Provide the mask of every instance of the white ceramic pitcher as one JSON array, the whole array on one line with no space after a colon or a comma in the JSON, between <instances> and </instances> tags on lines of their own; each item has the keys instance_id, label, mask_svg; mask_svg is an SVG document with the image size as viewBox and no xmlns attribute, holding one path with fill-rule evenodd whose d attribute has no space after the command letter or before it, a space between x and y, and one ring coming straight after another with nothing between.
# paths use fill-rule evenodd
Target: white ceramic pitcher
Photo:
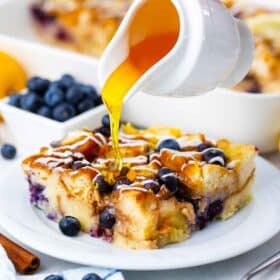
<instances>
[{"instance_id":1,"label":"white ceramic pitcher","mask_svg":"<svg viewBox=\"0 0 280 280\"><path fill-rule=\"evenodd\" d=\"M149 94L164 96L184 96L207 92L217 87L227 87L232 86L242 80L248 71L253 59L253 39L251 34L245 24L231 15L219 0L170 0L177 10L180 24L179 37L173 49L162 59L148 70L139 80L130 91L127 97L129 97L137 91L142 90ZM129 49L128 43L130 27L138 12L145 5L150 5L152 1L157 2L159 6L162 1L170 1L168 0L135 0L122 22L117 32L101 58L99 68L99 78L101 86L103 86L110 74L127 58ZM161 16L159 13L160 9L149 9L150 12L145 15L145 18L153 19L158 26ZM145 36L154 35L153 27L150 31L143 32L139 29L139 36L143 36L137 40L145 39ZM166 22L161 22L166 26Z\"/></svg>"}]
</instances>

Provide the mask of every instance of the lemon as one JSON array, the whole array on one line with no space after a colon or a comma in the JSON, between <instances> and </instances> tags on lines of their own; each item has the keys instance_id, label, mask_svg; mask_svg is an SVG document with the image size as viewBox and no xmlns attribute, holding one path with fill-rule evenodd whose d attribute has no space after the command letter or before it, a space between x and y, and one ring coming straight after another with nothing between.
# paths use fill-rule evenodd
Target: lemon
<instances>
[{"instance_id":1,"label":"lemon","mask_svg":"<svg viewBox=\"0 0 280 280\"><path fill-rule=\"evenodd\" d=\"M279 40L280 38L280 13L272 13L268 14L263 14L252 17L247 19L246 21L248 24L250 28L255 35L260 35L266 38L273 40Z\"/></svg>"},{"instance_id":2,"label":"lemon","mask_svg":"<svg viewBox=\"0 0 280 280\"><path fill-rule=\"evenodd\" d=\"M12 92L18 92L25 88L26 86L27 76L23 68L18 61L9 55L1 51L0 52L0 99L5 97L11 93Z\"/></svg>"}]
</instances>

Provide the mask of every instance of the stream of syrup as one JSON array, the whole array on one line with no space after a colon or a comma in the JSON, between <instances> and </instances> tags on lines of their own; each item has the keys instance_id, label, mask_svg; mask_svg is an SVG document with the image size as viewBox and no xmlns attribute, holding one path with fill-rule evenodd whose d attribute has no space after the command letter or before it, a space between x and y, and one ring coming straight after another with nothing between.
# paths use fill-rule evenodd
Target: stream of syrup
<instances>
[{"instance_id":1,"label":"stream of syrup","mask_svg":"<svg viewBox=\"0 0 280 280\"><path fill-rule=\"evenodd\" d=\"M122 168L122 159L119 147L119 125L121 117L123 102L125 97L129 91L141 77L144 73L171 51L178 39L179 31L178 15L170 0L160 2L166 5L166 7L168 14L176 23L175 31L161 30L157 27L157 32L146 37L141 41L135 44L132 43L134 34L129 39L129 50L127 58L116 68L106 81L102 91L102 97L109 113L111 125L111 131L112 143L115 155L116 163L116 168L120 171ZM139 17L140 19L138 25L143 22L143 15ZM147 23L152 25L151 21L147 20ZM137 22L133 24L137 26Z\"/></svg>"}]
</instances>

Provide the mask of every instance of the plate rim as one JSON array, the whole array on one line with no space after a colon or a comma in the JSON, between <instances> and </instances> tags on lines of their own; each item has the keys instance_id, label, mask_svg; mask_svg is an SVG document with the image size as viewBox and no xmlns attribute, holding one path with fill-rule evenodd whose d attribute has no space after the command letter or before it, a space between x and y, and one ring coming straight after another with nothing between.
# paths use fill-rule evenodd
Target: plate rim
<instances>
[{"instance_id":1,"label":"plate rim","mask_svg":"<svg viewBox=\"0 0 280 280\"><path fill-rule=\"evenodd\" d=\"M0 209L0 213L1 227L11 236L17 241L18 241L30 248L51 257L65 261L85 265L92 265L105 268L113 268L113 267L106 265L104 261L104 255L102 260L93 257L94 261L90 262L87 260L75 255L69 255L65 254L58 249L54 250L52 248L41 243L41 238L38 239L38 234L37 232L25 227L19 227L17 223L10 218L9 215ZM115 268L131 271L135 270L142 271L153 271L174 269L187 268L199 266L226 260L243 254L252 250L265 243L280 232L280 224L274 226L272 231L266 234L264 238L259 238L249 242L242 248L238 247L234 247L229 251L222 254L212 254L210 258L206 258L201 261L197 260L193 261L181 262L177 264L166 262L159 263L158 265L140 264L135 265L124 261L114 261L118 265L114 265ZM280 177L280 171L271 163L258 155L257 160L260 164L264 164L271 169L278 172ZM8 169L7 173L15 168L15 166ZM143 251L149 251L148 249Z\"/></svg>"}]
</instances>

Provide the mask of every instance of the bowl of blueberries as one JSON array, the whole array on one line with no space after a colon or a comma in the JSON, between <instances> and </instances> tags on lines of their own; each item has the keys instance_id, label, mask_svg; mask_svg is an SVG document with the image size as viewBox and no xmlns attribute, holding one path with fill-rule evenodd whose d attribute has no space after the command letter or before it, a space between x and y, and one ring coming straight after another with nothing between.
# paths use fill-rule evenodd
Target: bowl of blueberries
<instances>
[{"instance_id":1,"label":"bowl of blueberries","mask_svg":"<svg viewBox=\"0 0 280 280\"><path fill-rule=\"evenodd\" d=\"M48 143L54 139L59 139L65 136L65 134L73 130L81 128L94 128L100 121L104 114L105 110L101 97L95 86L81 82L70 74L66 73L53 80L37 76L30 77L27 82L26 89L21 92L13 93L0 103L0 109L7 124L20 146L26 150L30 150Z\"/></svg>"}]
</instances>

